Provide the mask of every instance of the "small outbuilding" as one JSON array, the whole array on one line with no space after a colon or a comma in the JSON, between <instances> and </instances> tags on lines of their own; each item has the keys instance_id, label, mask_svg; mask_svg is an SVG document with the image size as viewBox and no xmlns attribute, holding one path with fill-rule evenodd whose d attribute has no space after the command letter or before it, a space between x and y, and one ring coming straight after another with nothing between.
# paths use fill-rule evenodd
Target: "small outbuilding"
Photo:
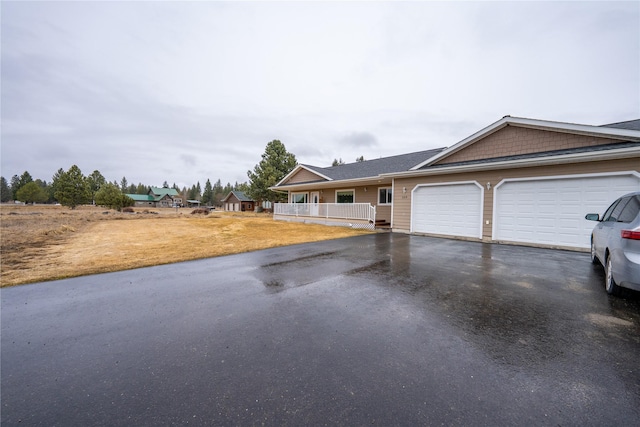
<instances>
[{"instance_id":1,"label":"small outbuilding","mask_svg":"<svg viewBox=\"0 0 640 427\"><path fill-rule=\"evenodd\" d=\"M247 196L244 192L240 191L232 191L222 200L223 206L225 211L253 211L256 205L254 200Z\"/></svg>"}]
</instances>

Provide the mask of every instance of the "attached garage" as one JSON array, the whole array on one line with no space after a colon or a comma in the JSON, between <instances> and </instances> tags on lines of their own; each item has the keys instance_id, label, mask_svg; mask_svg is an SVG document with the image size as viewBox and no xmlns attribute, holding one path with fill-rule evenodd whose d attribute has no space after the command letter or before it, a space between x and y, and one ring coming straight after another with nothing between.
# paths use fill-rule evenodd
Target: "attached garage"
<instances>
[{"instance_id":1,"label":"attached garage","mask_svg":"<svg viewBox=\"0 0 640 427\"><path fill-rule=\"evenodd\" d=\"M640 175L636 172L625 173L588 175L581 175L512 180L507 179L499 183L494 190L494 202L493 241L506 241L555 246L589 248L589 238L593 223L584 219L584 215L589 212L602 213L610 203L622 194L640 190Z\"/></svg>"},{"instance_id":2,"label":"attached garage","mask_svg":"<svg viewBox=\"0 0 640 427\"><path fill-rule=\"evenodd\" d=\"M601 213L620 195L640 190L640 120L595 126L554 122L505 116L500 120L406 171L389 174L394 180L392 231L480 239L484 242L501 242L581 250L587 250L590 245L590 234L594 224L584 219L585 213Z\"/></svg>"},{"instance_id":3,"label":"attached garage","mask_svg":"<svg viewBox=\"0 0 640 427\"><path fill-rule=\"evenodd\" d=\"M474 238L482 238L482 219L483 187L476 182L456 182L454 183L432 184L420 185L414 188L412 195L412 232Z\"/></svg>"}]
</instances>

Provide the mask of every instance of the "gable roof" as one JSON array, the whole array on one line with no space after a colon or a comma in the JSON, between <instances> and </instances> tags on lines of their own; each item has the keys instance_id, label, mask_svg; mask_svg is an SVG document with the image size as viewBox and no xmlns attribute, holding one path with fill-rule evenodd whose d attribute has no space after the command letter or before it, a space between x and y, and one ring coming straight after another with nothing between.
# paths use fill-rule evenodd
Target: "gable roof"
<instances>
[{"instance_id":1,"label":"gable roof","mask_svg":"<svg viewBox=\"0 0 640 427\"><path fill-rule=\"evenodd\" d=\"M320 167L309 165L300 164L279 182L275 187L287 185L282 183L284 183L302 169L308 170L322 179L315 181L308 181L303 183L327 181L337 181L368 178L373 178L382 174L406 171L417 164L423 162L441 152L445 148L438 148L422 151L392 156L352 163L328 167ZM300 181L295 184L303 184Z\"/></svg>"},{"instance_id":2,"label":"gable roof","mask_svg":"<svg viewBox=\"0 0 640 427\"><path fill-rule=\"evenodd\" d=\"M154 195L159 196L161 196L168 195L172 197L176 196L180 196L179 195L178 191L173 188L162 187L151 187L149 191Z\"/></svg>"},{"instance_id":3,"label":"gable roof","mask_svg":"<svg viewBox=\"0 0 640 427\"><path fill-rule=\"evenodd\" d=\"M533 119L506 116L496 122L475 133L427 160L411 168L411 170L419 170L432 165L446 157L451 155L482 139L495 132L508 126L514 126L534 129L600 137L620 140L621 142L636 141L640 141L640 132L631 129L615 127L611 125L601 126L582 125Z\"/></svg>"},{"instance_id":4,"label":"gable roof","mask_svg":"<svg viewBox=\"0 0 640 427\"><path fill-rule=\"evenodd\" d=\"M133 200L137 202L152 202L156 201L154 197L154 196L146 194L124 194Z\"/></svg>"},{"instance_id":5,"label":"gable roof","mask_svg":"<svg viewBox=\"0 0 640 427\"><path fill-rule=\"evenodd\" d=\"M247 196L244 192L236 190L229 192L229 194L221 201L226 201L232 195L234 195L239 201L244 202L253 202L253 199Z\"/></svg>"},{"instance_id":6,"label":"gable roof","mask_svg":"<svg viewBox=\"0 0 640 427\"><path fill-rule=\"evenodd\" d=\"M616 128L620 129L635 130L640 131L640 119L635 119L637 120L632 120L628 121L613 123L611 124L601 125L601 127Z\"/></svg>"}]
</instances>

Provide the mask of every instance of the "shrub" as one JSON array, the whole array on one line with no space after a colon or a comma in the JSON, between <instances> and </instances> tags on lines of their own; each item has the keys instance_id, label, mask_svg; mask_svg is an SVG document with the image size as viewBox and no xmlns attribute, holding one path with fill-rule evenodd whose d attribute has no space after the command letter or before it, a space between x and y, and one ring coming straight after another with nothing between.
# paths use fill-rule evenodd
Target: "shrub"
<instances>
[{"instance_id":1,"label":"shrub","mask_svg":"<svg viewBox=\"0 0 640 427\"><path fill-rule=\"evenodd\" d=\"M134 213L134 209L130 207L124 207L123 209L122 207L122 212L129 213Z\"/></svg>"},{"instance_id":2,"label":"shrub","mask_svg":"<svg viewBox=\"0 0 640 427\"><path fill-rule=\"evenodd\" d=\"M95 203L98 205L118 210L118 211L133 212L133 209L124 211L127 208L135 204L134 200L122 193L118 186L112 183L107 183L98 190L95 195Z\"/></svg>"},{"instance_id":3,"label":"shrub","mask_svg":"<svg viewBox=\"0 0 640 427\"><path fill-rule=\"evenodd\" d=\"M203 208L196 208L198 209L194 209L191 213L193 215L200 214L207 215L210 213L209 209Z\"/></svg>"}]
</instances>

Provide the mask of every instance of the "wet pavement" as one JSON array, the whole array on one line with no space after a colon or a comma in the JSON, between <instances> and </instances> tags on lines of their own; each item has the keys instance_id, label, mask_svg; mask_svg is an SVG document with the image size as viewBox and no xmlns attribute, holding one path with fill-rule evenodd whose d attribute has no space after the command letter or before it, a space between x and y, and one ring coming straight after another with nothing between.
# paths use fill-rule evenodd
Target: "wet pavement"
<instances>
[{"instance_id":1,"label":"wet pavement","mask_svg":"<svg viewBox=\"0 0 640 427\"><path fill-rule=\"evenodd\" d=\"M620 299L604 293L602 269L591 266L588 254L385 233L268 250L246 254L10 288L1 290L1 424L6 425L385 425L640 425L640 298L634 293Z\"/></svg>"}]
</instances>

